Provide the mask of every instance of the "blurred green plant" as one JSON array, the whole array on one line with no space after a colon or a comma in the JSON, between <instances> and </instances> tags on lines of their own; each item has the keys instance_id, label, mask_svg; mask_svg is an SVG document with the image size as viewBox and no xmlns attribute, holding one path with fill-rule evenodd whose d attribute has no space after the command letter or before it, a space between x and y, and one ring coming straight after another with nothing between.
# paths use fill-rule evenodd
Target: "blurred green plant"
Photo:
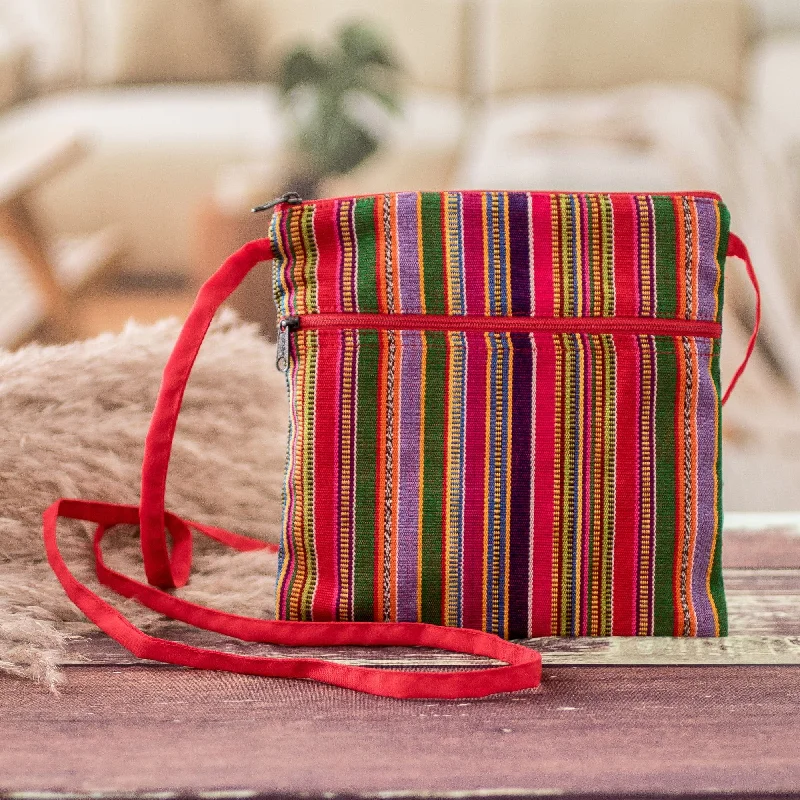
<instances>
[{"instance_id":1,"label":"blurred green plant","mask_svg":"<svg viewBox=\"0 0 800 800\"><path fill-rule=\"evenodd\" d=\"M314 187L327 177L344 174L358 166L379 148L388 117L400 113L398 86L399 69L387 44L379 34L364 24L356 22L343 25L330 47L314 49L307 45L300 45L287 54L281 68L280 91L294 128L293 143L295 151L294 178Z\"/></svg>"}]
</instances>

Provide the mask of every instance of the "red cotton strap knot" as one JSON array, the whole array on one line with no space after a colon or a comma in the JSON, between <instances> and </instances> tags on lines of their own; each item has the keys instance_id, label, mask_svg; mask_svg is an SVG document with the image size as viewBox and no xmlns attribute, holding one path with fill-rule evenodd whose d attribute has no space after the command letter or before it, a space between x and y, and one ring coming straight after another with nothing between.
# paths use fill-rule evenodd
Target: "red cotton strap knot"
<instances>
[{"instance_id":1,"label":"red cotton strap knot","mask_svg":"<svg viewBox=\"0 0 800 800\"><path fill-rule=\"evenodd\" d=\"M755 297L755 308L753 328L743 360L731 379L722 399L722 405L726 403L730 395L744 371L754 350L761 321L761 303L760 288L747 247L739 237L732 233L729 236L727 257L737 257L744 262L748 276L754 289Z\"/></svg>"}]
</instances>

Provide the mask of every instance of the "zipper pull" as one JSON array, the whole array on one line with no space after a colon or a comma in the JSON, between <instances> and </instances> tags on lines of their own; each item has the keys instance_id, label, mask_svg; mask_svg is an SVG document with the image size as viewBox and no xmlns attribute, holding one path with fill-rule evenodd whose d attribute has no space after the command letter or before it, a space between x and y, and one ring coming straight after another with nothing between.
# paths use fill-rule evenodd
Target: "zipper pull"
<instances>
[{"instance_id":1,"label":"zipper pull","mask_svg":"<svg viewBox=\"0 0 800 800\"><path fill-rule=\"evenodd\" d=\"M289 339L291 332L298 329L300 324L299 316L290 316L281 319L278 325L278 330L276 354L276 368L282 372L287 372L289 367L289 358L290 354Z\"/></svg>"},{"instance_id":2,"label":"zipper pull","mask_svg":"<svg viewBox=\"0 0 800 800\"><path fill-rule=\"evenodd\" d=\"M299 194L293 191L290 191L277 198L276 198L269 202L255 207L251 209L252 214L269 210L280 204L287 203L293 205L301 204L303 201Z\"/></svg>"}]
</instances>

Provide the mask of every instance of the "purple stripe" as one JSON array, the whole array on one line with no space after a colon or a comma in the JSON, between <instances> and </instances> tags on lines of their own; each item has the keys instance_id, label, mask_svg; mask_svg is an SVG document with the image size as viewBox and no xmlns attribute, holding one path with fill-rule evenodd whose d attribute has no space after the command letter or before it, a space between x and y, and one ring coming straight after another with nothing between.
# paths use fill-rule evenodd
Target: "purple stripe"
<instances>
[{"instance_id":1,"label":"purple stripe","mask_svg":"<svg viewBox=\"0 0 800 800\"><path fill-rule=\"evenodd\" d=\"M401 335L401 368L398 483L399 489L397 560L397 621L417 621L419 514L419 482L422 346L422 333L418 331L403 331Z\"/></svg>"},{"instance_id":2,"label":"purple stripe","mask_svg":"<svg viewBox=\"0 0 800 800\"><path fill-rule=\"evenodd\" d=\"M399 260L400 310L404 313L423 313L420 294L420 276L418 226L418 193L402 193L397 195L397 229Z\"/></svg>"},{"instance_id":3,"label":"purple stripe","mask_svg":"<svg viewBox=\"0 0 800 800\"><path fill-rule=\"evenodd\" d=\"M699 274L697 291L698 295L698 319L714 320L716 312L716 288L719 270L716 258L716 249L718 229L716 208L713 201L700 198L695 200L698 220Z\"/></svg>"},{"instance_id":4,"label":"purple stripe","mask_svg":"<svg viewBox=\"0 0 800 800\"><path fill-rule=\"evenodd\" d=\"M529 602L530 595L529 578L530 550L532 402L533 388L533 351L532 336L521 333L512 333L513 375L511 429L510 561L509 588L509 638L521 638L528 635Z\"/></svg>"},{"instance_id":5,"label":"purple stripe","mask_svg":"<svg viewBox=\"0 0 800 800\"><path fill-rule=\"evenodd\" d=\"M710 370L709 341L701 338L698 342L698 393L697 426L698 457L697 462L697 529L692 570L692 595L697 621L697 635L702 636L715 636L714 617L706 582L710 559L712 542L715 534L715 519L716 495L715 486L717 446L716 424L717 414L717 397Z\"/></svg>"},{"instance_id":6,"label":"purple stripe","mask_svg":"<svg viewBox=\"0 0 800 800\"><path fill-rule=\"evenodd\" d=\"M508 197L510 262L512 302L512 315L529 316L531 312L530 303L530 270L531 272L529 245L530 238L528 212L528 195L523 193L511 193Z\"/></svg>"}]
</instances>

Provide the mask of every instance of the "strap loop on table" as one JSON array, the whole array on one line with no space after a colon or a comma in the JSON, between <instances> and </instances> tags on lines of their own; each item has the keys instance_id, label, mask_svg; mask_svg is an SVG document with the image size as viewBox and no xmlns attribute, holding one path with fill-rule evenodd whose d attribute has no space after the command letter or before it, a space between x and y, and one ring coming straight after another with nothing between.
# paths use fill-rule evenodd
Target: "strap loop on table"
<instances>
[{"instance_id":1,"label":"strap loop on table","mask_svg":"<svg viewBox=\"0 0 800 800\"><path fill-rule=\"evenodd\" d=\"M197 668L222 670L264 676L309 679L386 697L428 699L473 698L539 686L542 662L539 652L480 631L419 623L331 622L293 622L251 618L203 607L131 578L105 565L100 544L110 526L140 523L139 507L91 501L60 499L44 513L44 538L48 560L69 597L98 627L138 657ZM354 666L314 658L246 656L197 647L148 635L72 575L57 545L57 521L61 517L97 523L94 542L97 576L103 584L153 610L196 627L246 641L293 646L420 646L491 658L507 664L474 670L447 672L413 672ZM166 525L179 542L195 530L237 550L276 549L274 546L165 513Z\"/></svg>"}]
</instances>

